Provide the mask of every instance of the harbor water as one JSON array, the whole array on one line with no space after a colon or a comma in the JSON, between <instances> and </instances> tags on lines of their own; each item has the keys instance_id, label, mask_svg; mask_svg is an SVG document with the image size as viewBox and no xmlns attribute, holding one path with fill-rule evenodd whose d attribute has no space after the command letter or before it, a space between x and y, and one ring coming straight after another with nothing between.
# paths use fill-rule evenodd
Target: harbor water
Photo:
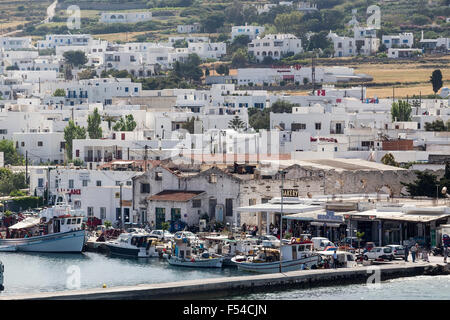
<instances>
[{"instance_id":1,"label":"harbor water","mask_svg":"<svg viewBox=\"0 0 450 320\"><path fill-rule=\"evenodd\" d=\"M297 289L265 293L259 293L229 297L226 299L236 299L243 300L247 299L256 300L352 300L446 300L450 299L450 275L444 276L419 276L415 277L399 278L382 282L378 285L372 285L360 284L336 286L320 287L309 289Z\"/></svg>"},{"instance_id":2,"label":"harbor water","mask_svg":"<svg viewBox=\"0 0 450 320\"><path fill-rule=\"evenodd\" d=\"M14 295L30 293L62 291L76 289L79 282L79 289L101 288L105 283L107 287L125 286L141 284L146 284L217 277L224 277L242 274L233 268L191 269L170 266L166 261L158 258L138 259L112 257L97 253L85 252L80 254L54 254L32 253L0 253L0 260L5 265L4 278L4 285L5 289L0 296Z\"/></svg>"},{"instance_id":3,"label":"harbor water","mask_svg":"<svg viewBox=\"0 0 450 320\"><path fill-rule=\"evenodd\" d=\"M125 286L219 277L229 277L250 274L233 268L212 269L193 269L170 266L166 261L158 258L146 259L131 259L112 257L98 253L86 252L81 254L4 253L0 253L0 260L5 265L4 280L5 289L0 296L16 295L32 293L62 291L73 289L101 288L104 284L108 287ZM304 289L297 289L230 296L225 299L278 300L282 299L291 300L299 299L326 300L343 299L347 300L410 299L450 299L450 276L419 276L415 277L401 278L382 282L377 286L368 286L364 284L342 285ZM71 287L78 282L70 280L79 275L79 288Z\"/></svg>"}]
</instances>

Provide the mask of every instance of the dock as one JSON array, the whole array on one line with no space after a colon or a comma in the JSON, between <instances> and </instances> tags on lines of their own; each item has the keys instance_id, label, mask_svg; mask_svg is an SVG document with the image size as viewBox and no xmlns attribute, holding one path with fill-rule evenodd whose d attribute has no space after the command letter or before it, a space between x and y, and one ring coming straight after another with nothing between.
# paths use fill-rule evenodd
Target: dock
<instances>
[{"instance_id":1,"label":"dock","mask_svg":"<svg viewBox=\"0 0 450 320\"><path fill-rule=\"evenodd\" d=\"M449 265L443 265L442 258L435 257L431 262L411 262L397 261L393 263L364 266L360 266L353 268L325 269L295 271L286 273L264 274L202 279L164 283L142 284L141 285L86 289L57 292L44 292L0 297L0 300L107 300L178 299L213 299L222 298L249 293L314 287L321 286L330 286L371 282L376 276L374 272L378 272L381 281L397 278L408 277L429 274L449 274Z\"/></svg>"}]
</instances>

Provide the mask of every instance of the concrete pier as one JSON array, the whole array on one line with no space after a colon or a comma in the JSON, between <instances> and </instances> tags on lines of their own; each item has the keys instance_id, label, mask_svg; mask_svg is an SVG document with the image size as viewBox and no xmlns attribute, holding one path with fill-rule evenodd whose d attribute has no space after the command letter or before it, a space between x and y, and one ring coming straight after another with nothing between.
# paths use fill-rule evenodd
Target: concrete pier
<instances>
[{"instance_id":1,"label":"concrete pier","mask_svg":"<svg viewBox=\"0 0 450 320\"><path fill-rule=\"evenodd\" d=\"M402 261L386 264L363 266L352 268L307 270L282 273L216 278L141 285L104 288L98 288L58 292L40 293L0 297L0 300L15 300L32 299L77 300L118 299L122 300L133 299L212 299L253 292L272 291L300 288L308 288L316 286L325 286L356 283L367 283L369 278L379 271L381 281L395 278L408 277L427 274L436 274L435 270L440 270L439 273L448 272L448 267L438 263L436 258L435 262L426 262L406 263Z\"/></svg>"}]
</instances>

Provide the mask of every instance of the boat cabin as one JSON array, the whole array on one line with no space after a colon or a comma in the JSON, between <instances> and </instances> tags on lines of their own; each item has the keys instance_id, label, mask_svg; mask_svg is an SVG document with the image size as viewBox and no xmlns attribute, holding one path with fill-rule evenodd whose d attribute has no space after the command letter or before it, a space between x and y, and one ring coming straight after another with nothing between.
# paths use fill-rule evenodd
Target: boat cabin
<instances>
[{"instance_id":1,"label":"boat cabin","mask_svg":"<svg viewBox=\"0 0 450 320\"><path fill-rule=\"evenodd\" d=\"M354 254L350 252L340 251L336 251L338 263L338 266L343 267L350 267L352 268L357 266L357 264L356 259ZM323 259L332 259L334 252L335 251L321 251L317 252L322 256Z\"/></svg>"},{"instance_id":2,"label":"boat cabin","mask_svg":"<svg viewBox=\"0 0 450 320\"><path fill-rule=\"evenodd\" d=\"M311 241L296 241L292 240L290 244L283 245L281 248L282 252L282 259L285 260L295 260L303 258L306 255L312 253L313 249L313 242Z\"/></svg>"}]
</instances>

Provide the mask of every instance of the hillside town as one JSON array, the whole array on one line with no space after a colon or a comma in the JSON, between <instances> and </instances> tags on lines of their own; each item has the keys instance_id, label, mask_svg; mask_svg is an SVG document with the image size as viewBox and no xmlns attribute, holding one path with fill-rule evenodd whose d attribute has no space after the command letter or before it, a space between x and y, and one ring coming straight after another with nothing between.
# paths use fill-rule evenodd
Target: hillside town
<instances>
[{"instance_id":1,"label":"hillside town","mask_svg":"<svg viewBox=\"0 0 450 320\"><path fill-rule=\"evenodd\" d=\"M307 33L304 38L263 25L250 24L232 25L220 40L198 22L176 25L176 33L155 41L125 41L106 40L93 34L73 32L32 36L0 35L0 149L1 237L35 237L33 233L20 233L27 228L22 217L42 211L54 219L61 200L68 206L48 234L61 232L70 223L90 230L89 249L98 249L93 234L112 235L116 229L130 236L132 228L171 235L182 232L199 235L206 232L265 237L264 241L278 241L281 255L283 239L294 245L304 246L303 241L320 237L339 248L362 248L361 243L377 247L396 246L415 247L416 242L423 251L442 246L442 238L450 229L450 201L447 190L450 186L450 91L447 86L450 56L450 35L427 39L428 32L403 29L400 33L380 34L377 27L363 22L354 10L351 18L343 29ZM354 61L417 64L430 60L426 76L429 93L402 94L399 85L381 85L376 74L362 71ZM120 11L113 7L96 17L103 26L152 23L158 11ZM245 5L261 16L287 6L301 15L318 15L323 8L315 2L277 2ZM20 245L3 245L0 240L0 251L20 251ZM21 224L16 234L9 230L11 219ZM68 212L80 220L63 223ZM327 46L318 50L311 44L320 40ZM380 96L372 90L381 87L389 94ZM318 266L308 260L301 268ZM38 237L47 233L39 228ZM318 244L324 252L328 246Z\"/></svg>"}]
</instances>

